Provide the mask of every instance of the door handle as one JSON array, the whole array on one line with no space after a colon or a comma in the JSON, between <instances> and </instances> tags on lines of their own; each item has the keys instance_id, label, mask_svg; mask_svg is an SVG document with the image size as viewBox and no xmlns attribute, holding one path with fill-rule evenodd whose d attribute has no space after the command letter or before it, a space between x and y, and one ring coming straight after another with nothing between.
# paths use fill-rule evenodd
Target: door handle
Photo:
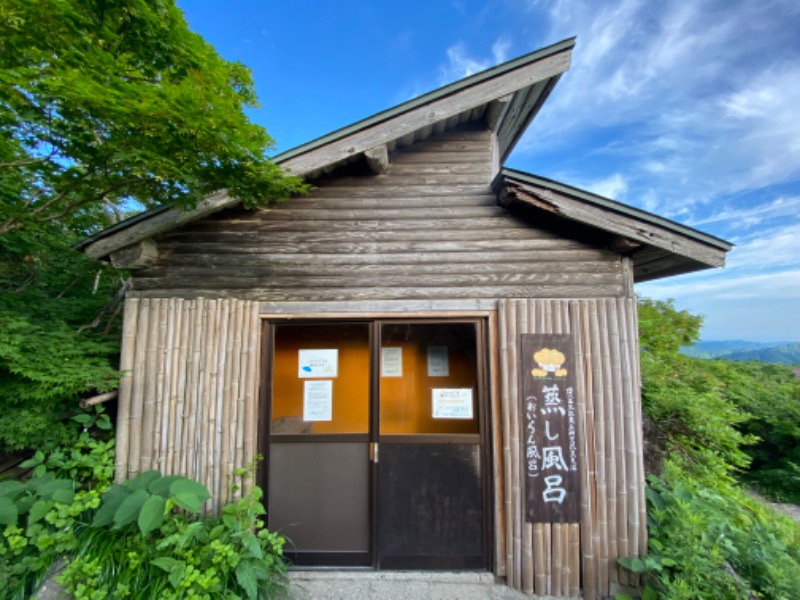
<instances>
[{"instance_id":1,"label":"door handle","mask_svg":"<svg viewBox=\"0 0 800 600\"><path fill-rule=\"evenodd\" d=\"M370 456L369 455L370 460L376 464L379 462L379 445L376 441L370 444L370 448L369 452Z\"/></svg>"}]
</instances>

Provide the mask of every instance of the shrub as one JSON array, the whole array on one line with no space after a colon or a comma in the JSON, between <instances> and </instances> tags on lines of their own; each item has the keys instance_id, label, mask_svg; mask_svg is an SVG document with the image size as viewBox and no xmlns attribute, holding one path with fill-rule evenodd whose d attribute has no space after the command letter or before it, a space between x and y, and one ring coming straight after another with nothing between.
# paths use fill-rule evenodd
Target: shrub
<instances>
[{"instance_id":1,"label":"shrub","mask_svg":"<svg viewBox=\"0 0 800 600\"><path fill-rule=\"evenodd\" d=\"M28 599L38 588L56 559L65 558L66 566L58 581L78 599L122 598L161 599L247 598L253 600L272 597L285 586L284 538L264 528L262 492L256 485L242 499L224 506L220 516L197 517L210 494L204 486L183 476L163 476L159 471L148 471L122 484L111 485L114 458L113 439L103 441L90 434L110 427L107 417L100 412L93 415L79 415L74 419L83 429L72 448L61 448L50 454L38 453L25 464L34 471L30 480L0 482L0 526L5 527L0 542L0 600ZM239 481L252 477L254 465L235 471Z\"/></svg>"},{"instance_id":2,"label":"shrub","mask_svg":"<svg viewBox=\"0 0 800 600\"><path fill-rule=\"evenodd\" d=\"M800 526L749 496L735 484L719 483L711 488L685 472L680 460L667 460L663 477L651 477L647 493L649 513L649 556L643 559L624 558L619 561L622 566L637 572L646 574L647 596L673 600L693 600L698 598L733 599L758 597L767 599L788 600L796 597L796 590L800 589Z\"/></svg>"}]
</instances>

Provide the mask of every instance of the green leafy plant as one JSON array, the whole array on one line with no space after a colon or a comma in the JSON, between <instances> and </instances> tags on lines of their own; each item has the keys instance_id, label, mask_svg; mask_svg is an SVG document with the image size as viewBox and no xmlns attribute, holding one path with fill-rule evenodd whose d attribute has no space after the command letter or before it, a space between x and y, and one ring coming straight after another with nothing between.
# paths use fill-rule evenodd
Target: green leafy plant
<instances>
[{"instance_id":1,"label":"green leafy plant","mask_svg":"<svg viewBox=\"0 0 800 600\"><path fill-rule=\"evenodd\" d=\"M753 499L735 484L722 483L710 488L687 474L680 462L669 460L662 478L651 477L647 494L649 514L649 556L642 558L625 557L618 560L620 566L645 575L647 595L673 600L702 598L744 599L753 597L790 600L800 588L800 526Z\"/></svg>"},{"instance_id":2,"label":"green leafy plant","mask_svg":"<svg viewBox=\"0 0 800 600\"><path fill-rule=\"evenodd\" d=\"M260 517L264 514L261 489L255 486L240 500L224 505L221 516L210 516L196 521L185 512L197 512L209 495L203 486L184 477L162 476L158 471L148 471L121 485L112 486L103 497L103 503L90 523L77 527L77 551L60 580L76 598L123 597L148 599L207 598L270 598L285 587L284 538L266 529ZM250 469L236 471L240 477L248 476Z\"/></svg>"},{"instance_id":3,"label":"green leafy plant","mask_svg":"<svg viewBox=\"0 0 800 600\"><path fill-rule=\"evenodd\" d=\"M244 598L254 600L272 597L285 587L284 538L264 528L262 492L256 485L236 502L225 504L219 516L200 514L210 494L202 484L182 476L147 471L126 482L112 485L115 440L108 437L111 422L100 407L75 416L71 421L76 442L69 447L61 447L50 453L38 452L24 464L33 472L29 481L0 481L0 600L24 600L34 594L57 559L65 560L66 565L60 579L68 592L78 599L121 598L161 599ZM243 482L254 477L255 463L236 471L233 491L239 491Z\"/></svg>"},{"instance_id":4,"label":"green leafy plant","mask_svg":"<svg viewBox=\"0 0 800 600\"><path fill-rule=\"evenodd\" d=\"M649 553L646 557L620 557L619 565L643 576L643 599L693 600L697 598L732 599L766 598L780 600L794 598L800 586L800 526L789 519L781 516L745 492L739 481L758 481L763 468L791 469L797 439L798 388L784 367L693 359L678 353L680 348L696 340L702 320L663 301L639 300L643 405L652 427L648 434L649 453L661 459L649 461L652 473L647 490ZM790 478L772 484L784 490L795 484Z\"/></svg>"}]
</instances>

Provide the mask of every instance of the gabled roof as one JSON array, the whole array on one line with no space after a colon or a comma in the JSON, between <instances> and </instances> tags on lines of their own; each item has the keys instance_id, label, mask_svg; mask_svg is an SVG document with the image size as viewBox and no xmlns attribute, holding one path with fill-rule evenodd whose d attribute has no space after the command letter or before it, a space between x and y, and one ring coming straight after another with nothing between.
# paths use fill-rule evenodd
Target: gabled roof
<instances>
[{"instance_id":1,"label":"gabled roof","mask_svg":"<svg viewBox=\"0 0 800 600\"><path fill-rule=\"evenodd\" d=\"M482 122L497 135L497 154L501 166L545 101L562 74L569 68L574 39L568 39L445 86L278 155L272 160L295 175L311 179L351 162L364 159L379 170L391 151L410 145L468 122ZM658 216L564 184L512 169L502 169L493 185L499 203L513 212L571 221L612 249L633 257L635 281L641 281L723 265L726 252L733 246L727 242ZM91 257L99 258L239 203L223 190L205 197L192 211L161 207L138 215L87 238L78 247Z\"/></svg>"},{"instance_id":2,"label":"gabled roof","mask_svg":"<svg viewBox=\"0 0 800 600\"><path fill-rule=\"evenodd\" d=\"M569 68L575 40L571 38L486 70L401 104L279 155L273 160L296 176L309 178L330 171L361 156L384 155L396 148L412 144L470 121L484 121L497 133L500 164L504 161L548 97L561 75ZM164 207L144 213L91 236L78 245L89 257L100 258L122 248L236 204L238 200L222 191L206 198L190 211Z\"/></svg>"},{"instance_id":3,"label":"gabled roof","mask_svg":"<svg viewBox=\"0 0 800 600\"><path fill-rule=\"evenodd\" d=\"M600 230L609 235L608 240L611 248L632 257L634 264L634 281L639 282L724 265L725 254L733 245L723 240L662 217L568 185L520 171L503 168L492 186L498 194L500 204L512 211L523 209L545 215L555 215Z\"/></svg>"}]
</instances>

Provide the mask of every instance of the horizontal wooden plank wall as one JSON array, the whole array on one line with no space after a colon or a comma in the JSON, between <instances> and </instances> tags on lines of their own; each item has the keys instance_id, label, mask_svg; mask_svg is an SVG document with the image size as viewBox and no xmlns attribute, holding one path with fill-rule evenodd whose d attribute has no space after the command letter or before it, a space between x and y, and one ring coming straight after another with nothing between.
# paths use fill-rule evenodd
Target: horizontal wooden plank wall
<instances>
[{"instance_id":1,"label":"horizontal wooden plank wall","mask_svg":"<svg viewBox=\"0 0 800 600\"><path fill-rule=\"evenodd\" d=\"M311 194L268 209L253 211L233 209L184 226L158 239L159 259L154 266L134 274L134 296L234 297L273 302L327 302L393 300L468 299L511 297L565 297L576 298L624 295L619 255L523 222L496 205L496 199L490 189L492 145L490 131L473 127L444 133L393 153L387 175L349 175L320 180Z\"/></svg>"},{"instance_id":2,"label":"horizontal wooden plank wall","mask_svg":"<svg viewBox=\"0 0 800 600\"><path fill-rule=\"evenodd\" d=\"M609 596L619 585L638 585L637 581L617 567L616 557L645 554L646 548L646 521L643 474L641 411L635 298L591 300L502 300L499 304L501 394L504 446L506 516L510 515L506 525L506 574L509 585L528 594L560 596L578 596L581 590L587 600ZM523 446L521 420L519 336L524 333L571 333L574 337L579 369L577 380L579 454L582 476L581 524L525 523L524 516Z\"/></svg>"},{"instance_id":3,"label":"horizontal wooden plank wall","mask_svg":"<svg viewBox=\"0 0 800 600\"><path fill-rule=\"evenodd\" d=\"M255 457L259 355L258 332L259 318L258 303L231 299L216 300L169 298L127 298L125 306L121 360L122 377L118 405L116 468L117 479L121 480L155 468L166 474L182 474L204 483L213 495L206 509L216 512L225 501L240 495L230 493L234 469L245 466ZM245 480L243 490L251 485Z\"/></svg>"}]
</instances>

